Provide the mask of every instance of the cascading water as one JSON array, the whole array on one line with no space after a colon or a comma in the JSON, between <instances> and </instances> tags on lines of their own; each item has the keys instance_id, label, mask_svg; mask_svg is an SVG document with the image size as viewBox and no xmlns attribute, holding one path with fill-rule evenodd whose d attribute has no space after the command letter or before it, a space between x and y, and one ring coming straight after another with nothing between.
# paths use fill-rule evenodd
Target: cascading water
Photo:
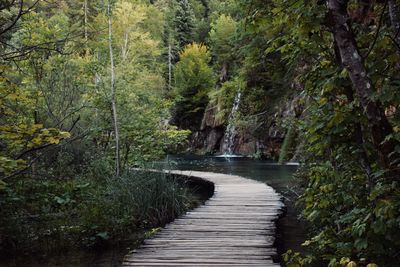
<instances>
[{"instance_id":1,"label":"cascading water","mask_svg":"<svg viewBox=\"0 0 400 267\"><path fill-rule=\"evenodd\" d=\"M234 151L234 143L236 135L236 131L234 123L234 121L237 111L238 111L241 99L241 92L239 89L234 100L232 108L228 121L229 123L224 134L224 136L221 150L224 156L228 156L233 155Z\"/></svg>"}]
</instances>

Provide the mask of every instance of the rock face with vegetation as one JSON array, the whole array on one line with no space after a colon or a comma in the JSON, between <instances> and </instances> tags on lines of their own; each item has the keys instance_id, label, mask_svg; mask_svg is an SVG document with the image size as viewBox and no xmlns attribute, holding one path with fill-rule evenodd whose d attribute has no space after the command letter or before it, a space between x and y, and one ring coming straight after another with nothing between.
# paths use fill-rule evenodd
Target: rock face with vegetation
<instances>
[{"instance_id":1,"label":"rock face with vegetation","mask_svg":"<svg viewBox=\"0 0 400 267\"><path fill-rule=\"evenodd\" d=\"M289 91L290 81L284 82L284 69L279 70L278 58L272 58L259 61L267 47L263 37L246 30L246 20L240 12L240 4L236 2L226 2L219 4L212 2L208 7L208 17L203 17L203 13L196 12L195 18L209 21L210 28L207 36L200 42L209 44L209 48L197 55L198 60L203 57L202 61L190 60L190 65L186 62L195 52L193 46L185 46L179 55L178 63L174 69L175 85L178 89L174 91L174 98L178 100L172 122L180 128L192 130L187 150L197 153L208 154L221 154L226 153L227 141L232 142L230 153L276 157L285 132L284 122L291 111L287 110L286 100L291 99L298 93ZM207 64L213 67L213 75L209 75L205 68ZM272 75L280 75L279 79L271 79ZM196 81L198 84L188 84L189 81ZM183 77L182 69L186 70ZM273 65L275 72L271 71Z\"/></svg>"},{"instance_id":2,"label":"rock face with vegetation","mask_svg":"<svg viewBox=\"0 0 400 267\"><path fill-rule=\"evenodd\" d=\"M400 243L397 237L400 233L400 119L399 115L400 95L400 40L399 5L395 0L379 1L329 0L325 1L241 0L67 0L55 1L4 0L0 5L0 250L21 251L52 249L40 247L40 238L62 240L69 244L92 245L123 236L127 226L139 231L149 226L155 227L182 211L191 203L191 195L174 182L134 173L131 169L162 158L168 153L241 154L275 159L282 163L295 158L303 164L296 177L304 192L299 199L303 218L310 226L310 238L303 244L310 249L304 256L290 250L284 257L289 266L308 266L312 261L331 266L399 266ZM161 206L158 197L174 205Z\"/></svg>"}]
</instances>

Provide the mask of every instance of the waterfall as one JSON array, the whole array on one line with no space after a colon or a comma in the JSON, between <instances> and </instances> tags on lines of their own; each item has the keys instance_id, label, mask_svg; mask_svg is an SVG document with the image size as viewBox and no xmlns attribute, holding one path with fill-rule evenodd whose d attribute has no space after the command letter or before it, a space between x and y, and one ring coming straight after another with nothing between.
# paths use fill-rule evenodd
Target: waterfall
<instances>
[{"instance_id":1,"label":"waterfall","mask_svg":"<svg viewBox=\"0 0 400 267\"><path fill-rule=\"evenodd\" d=\"M224 135L221 152L225 155L233 155L234 151L234 143L236 135L236 131L234 123L234 121L237 111L238 111L241 99L241 92L239 89L234 100L231 112L228 119L229 124L228 125L224 134Z\"/></svg>"}]
</instances>

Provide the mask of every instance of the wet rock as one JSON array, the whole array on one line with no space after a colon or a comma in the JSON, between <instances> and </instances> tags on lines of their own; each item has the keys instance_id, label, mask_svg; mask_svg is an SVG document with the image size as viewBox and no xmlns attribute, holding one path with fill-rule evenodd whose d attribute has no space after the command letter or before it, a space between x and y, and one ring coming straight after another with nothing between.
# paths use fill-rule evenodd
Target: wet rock
<instances>
[{"instance_id":1,"label":"wet rock","mask_svg":"<svg viewBox=\"0 0 400 267\"><path fill-rule=\"evenodd\" d=\"M279 158L280 149L287 130L285 124L286 120L300 117L304 109L301 99L296 95L288 99L282 99L280 103L276 103L274 107L264 113L259 117L261 122L255 129L246 128L237 131L234 136L233 154L246 155L274 159ZM209 103L204 113L201 124L198 130L193 133L190 139L190 147L187 152L199 154L222 154L224 137L226 133L227 127L226 123L223 119L216 115L220 113L220 108L218 104L213 103Z\"/></svg>"},{"instance_id":2,"label":"wet rock","mask_svg":"<svg viewBox=\"0 0 400 267\"><path fill-rule=\"evenodd\" d=\"M189 141L190 145L189 149L187 152L199 154L215 154L219 152L220 144L224 134L224 127L216 127L214 128L210 127L206 127L201 130L194 133L191 137Z\"/></svg>"}]
</instances>

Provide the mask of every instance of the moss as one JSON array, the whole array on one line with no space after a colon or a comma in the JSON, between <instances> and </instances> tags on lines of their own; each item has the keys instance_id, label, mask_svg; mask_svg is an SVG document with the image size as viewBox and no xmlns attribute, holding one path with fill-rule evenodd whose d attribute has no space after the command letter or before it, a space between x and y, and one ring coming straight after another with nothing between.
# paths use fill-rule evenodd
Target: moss
<instances>
[{"instance_id":1,"label":"moss","mask_svg":"<svg viewBox=\"0 0 400 267\"><path fill-rule=\"evenodd\" d=\"M289 126L283 142L281 147L279 159L278 163L281 164L285 163L293 154L293 150L295 145L295 140L297 136L297 130L296 126L294 122L291 122Z\"/></svg>"}]
</instances>

